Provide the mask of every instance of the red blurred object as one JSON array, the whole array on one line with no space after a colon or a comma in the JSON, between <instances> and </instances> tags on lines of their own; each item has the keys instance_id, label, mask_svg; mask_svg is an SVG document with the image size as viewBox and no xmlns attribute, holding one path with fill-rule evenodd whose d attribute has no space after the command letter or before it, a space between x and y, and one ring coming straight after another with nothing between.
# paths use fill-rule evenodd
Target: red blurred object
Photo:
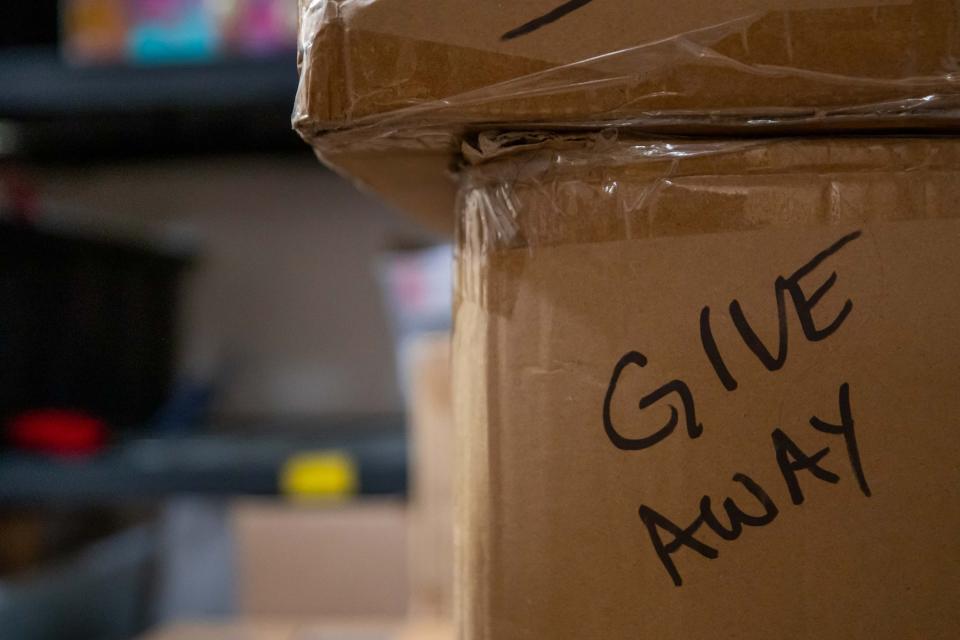
<instances>
[{"instance_id":1,"label":"red blurred object","mask_svg":"<svg viewBox=\"0 0 960 640\"><path fill-rule=\"evenodd\" d=\"M108 427L104 421L79 411L55 409L40 409L21 413L8 423L8 436L11 443L20 448L32 451L67 456L79 456L93 454L103 449L107 439Z\"/></svg>"},{"instance_id":2,"label":"red blurred object","mask_svg":"<svg viewBox=\"0 0 960 640\"><path fill-rule=\"evenodd\" d=\"M36 221L40 213L39 199L35 185L26 177L18 172L12 171L7 171L0 176L4 184L6 202L15 220L24 223L31 223Z\"/></svg>"}]
</instances>

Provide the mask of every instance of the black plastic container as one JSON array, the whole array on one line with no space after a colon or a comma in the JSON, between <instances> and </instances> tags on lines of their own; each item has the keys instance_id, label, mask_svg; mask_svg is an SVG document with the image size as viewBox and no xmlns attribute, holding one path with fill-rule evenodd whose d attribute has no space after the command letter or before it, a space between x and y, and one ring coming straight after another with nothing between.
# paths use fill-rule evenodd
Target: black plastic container
<instances>
[{"instance_id":1,"label":"black plastic container","mask_svg":"<svg viewBox=\"0 0 960 640\"><path fill-rule=\"evenodd\" d=\"M0 420L4 421L24 410L51 407L83 410L105 420L114 428L129 428L143 425L167 398L173 378L179 277L188 259L145 244L43 229L10 221L0 221Z\"/></svg>"}]
</instances>

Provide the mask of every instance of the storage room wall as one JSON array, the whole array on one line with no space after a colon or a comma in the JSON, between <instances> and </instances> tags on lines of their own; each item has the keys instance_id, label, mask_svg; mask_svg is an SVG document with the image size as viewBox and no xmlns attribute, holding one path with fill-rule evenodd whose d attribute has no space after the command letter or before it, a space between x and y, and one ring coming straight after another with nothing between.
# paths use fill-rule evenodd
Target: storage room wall
<instances>
[{"instance_id":1,"label":"storage room wall","mask_svg":"<svg viewBox=\"0 0 960 640\"><path fill-rule=\"evenodd\" d=\"M198 262L184 282L180 371L197 378L224 371L226 383L215 413L222 419L392 413L403 409L394 373L393 346L374 266L378 252L400 239L421 241L427 238L419 228L362 194L306 154L302 157L236 157L48 169L34 175L42 206L52 216L95 227L160 230L172 240L198 240Z\"/></svg>"}]
</instances>

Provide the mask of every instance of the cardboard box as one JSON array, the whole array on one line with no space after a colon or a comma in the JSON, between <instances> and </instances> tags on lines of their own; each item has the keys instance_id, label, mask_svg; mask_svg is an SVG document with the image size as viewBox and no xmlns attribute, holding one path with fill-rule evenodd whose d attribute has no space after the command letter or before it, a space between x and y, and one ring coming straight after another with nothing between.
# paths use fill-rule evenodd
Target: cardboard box
<instances>
[{"instance_id":1,"label":"cardboard box","mask_svg":"<svg viewBox=\"0 0 960 640\"><path fill-rule=\"evenodd\" d=\"M960 408L960 295L960 141L953 139L811 139L706 143L614 141L601 153L549 146L471 168L462 187L454 346L455 404L464 450L458 514L459 626L462 640L520 640L608 638L948 639L958 635L960 588L960 442L954 432Z\"/></svg>"},{"instance_id":2,"label":"cardboard box","mask_svg":"<svg viewBox=\"0 0 960 640\"><path fill-rule=\"evenodd\" d=\"M399 502L379 501L333 504L303 505L251 500L240 502L233 506L232 521L237 557L237 591L240 612L249 616L295 616L317 618L370 616L399 618L406 613L408 598L407 523L405 506Z\"/></svg>"},{"instance_id":3,"label":"cardboard box","mask_svg":"<svg viewBox=\"0 0 960 640\"><path fill-rule=\"evenodd\" d=\"M411 462L411 494L409 503L410 543L411 614L449 620L453 618L454 544L454 463L455 453L449 332L435 332L412 338L405 352L409 386L409 413Z\"/></svg>"},{"instance_id":4,"label":"cardboard box","mask_svg":"<svg viewBox=\"0 0 960 640\"><path fill-rule=\"evenodd\" d=\"M960 55L960 15L956 0L735 0L654 2L650 0L540 0L492 5L472 0L374 0L366 3L301 0L300 83L293 120L295 127L329 166L438 231L451 231L454 186L450 176L463 142L472 143L475 132L497 128L628 126L659 134L828 132L866 129L958 129L960 94L957 59Z\"/></svg>"},{"instance_id":5,"label":"cardboard box","mask_svg":"<svg viewBox=\"0 0 960 640\"><path fill-rule=\"evenodd\" d=\"M367 125L383 120L392 128L413 123L557 123L611 121L655 114L813 117L827 107L847 110L895 102L909 107L914 99L958 94L956 53L960 52L957 6L953 0L778 0L719 0L709 3L687 0L665 3L631 0L579 1L537 0L493 6L468 0L377 0L361 3L302 0L300 58L303 81L298 95L297 126L306 133Z\"/></svg>"},{"instance_id":6,"label":"cardboard box","mask_svg":"<svg viewBox=\"0 0 960 640\"><path fill-rule=\"evenodd\" d=\"M252 619L220 622L189 622L174 624L146 635L143 640L453 640L454 634L449 625L430 620L414 620L405 622L381 620L352 620L315 622L300 620Z\"/></svg>"}]
</instances>

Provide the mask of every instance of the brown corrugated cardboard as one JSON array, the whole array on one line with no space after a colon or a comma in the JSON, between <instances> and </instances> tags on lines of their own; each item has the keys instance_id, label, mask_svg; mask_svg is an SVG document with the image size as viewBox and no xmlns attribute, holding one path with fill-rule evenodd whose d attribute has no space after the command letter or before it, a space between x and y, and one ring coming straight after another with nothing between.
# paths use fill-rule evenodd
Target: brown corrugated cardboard
<instances>
[{"instance_id":1,"label":"brown corrugated cardboard","mask_svg":"<svg viewBox=\"0 0 960 640\"><path fill-rule=\"evenodd\" d=\"M410 541L411 614L453 620L454 539L454 507L453 503L455 450L450 369L450 336L448 332L438 332L415 337L406 350L405 364L408 373L410 397L409 410L412 491L409 505Z\"/></svg>"},{"instance_id":2,"label":"brown corrugated cardboard","mask_svg":"<svg viewBox=\"0 0 960 640\"><path fill-rule=\"evenodd\" d=\"M237 588L240 611L248 616L362 616L399 617L406 611L408 598L407 523L405 505L387 501L361 502L310 506L261 501L242 501L233 506L232 520L237 557Z\"/></svg>"},{"instance_id":3,"label":"brown corrugated cardboard","mask_svg":"<svg viewBox=\"0 0 960 640\"><path fill-rule=\"evenodd\" d=\"M470 169L460 195L460 245L454 343L455 403L464 450L458 514L459 630L461 640L557 640L591 638L754 638L850 640L957 637L960 590L960 441L955 436L960 370L960 251L960 141L948 139L808 139L701 143L607 140L604 151L549 146Z\"/></svg>"},{"instance_id":4,"label":"brown corrugated cardboard","mask_svg":"<svg viewBox=\"0 0 960 640\"><path fill-rule=\"evenodd\" d=\"M407 113L424 122L560 122L632 119L645 114L735 113L748 116L811 115L813 110L908 102L936 95L956 95L956 55L960 49L957 8L955 0L718 0L708 3L686 0L667 3L627 0L535 0L494 6L469 0L375 0L366 2L305 0L302 11L301 62L305 81L299 92L298 124L308 130L361 126L384 118L391 127Z\"/></svg>"},{"instance_id":5,"label":"brown corrugated cardboard","mask_svg":"<svg viewBox=\"0 0 960 640\"><path fill-rule=\"evenodd\" d=\"M181 622L169 625L146 634L141 640L302 640L302 632L307 625L303 623L274 621L225 621ZM378 625L377 629L382 634L374 640L385 640L388 632ZM340 625L334 624L334 630Z\"/></svg>"},{"instance_id":6,"label":"brown corrugated cardboard","mask_svg":"<svg viewBox=\"0 0 960 640\"><path fill-rule=\"evenodd\" d=\"M960 48L960 6L956 0L740 0L659 2L627 0L541 0L493 5L466 0L438 3L425 0L301 0L300 82L293 125L325 162L393 205L410 212L433 229L450 231L453 187L449 175L463 141L476 132L493 128L624 126L656 134L781 134L799 131L901 130L957 130L960 89L957 79Z\"/></svg>"},{"instance_id":7,"label":"brown corrugated cardboard","mask_svg":"<svg viewBox=\"0 0 960 640\"><path fill-rule=\"evenodd\" d=\"M239 621L178 623L150 633L142 640L453 640L454 634L449 625L430 620L414 620L403 622L382 620L306 621L267 619L253 619Z\"/></svg>"},{"instance_id":8,"label":"brown corrugated cardboard","mask_svg":"<svg viewBox=\"0 0 960 640\"><path fill-rule=\"evenodd\" d=\"M455 640L456 636L451 620L437 619L426 617L414 617L402 626L397 640Z\"/></svg>"},{"instance_id":9,"label":"brown corrugated cardboard","mask_svg":"<svg viewBox=\"0 0 960 640\"><path fill-rule=\"evenodd\" d=\"M331 168L352 181L355 185L401 211L410 214L427 228L440 234L451 235L454 225L453 207L456 195L456 181L451 166L457 153L453 138L446 143L438 145L432 149L424 149L414 152L401 148L394 149L370 150L343 148L324 152L323 159Z\"/></svg>"}]
</instances>

